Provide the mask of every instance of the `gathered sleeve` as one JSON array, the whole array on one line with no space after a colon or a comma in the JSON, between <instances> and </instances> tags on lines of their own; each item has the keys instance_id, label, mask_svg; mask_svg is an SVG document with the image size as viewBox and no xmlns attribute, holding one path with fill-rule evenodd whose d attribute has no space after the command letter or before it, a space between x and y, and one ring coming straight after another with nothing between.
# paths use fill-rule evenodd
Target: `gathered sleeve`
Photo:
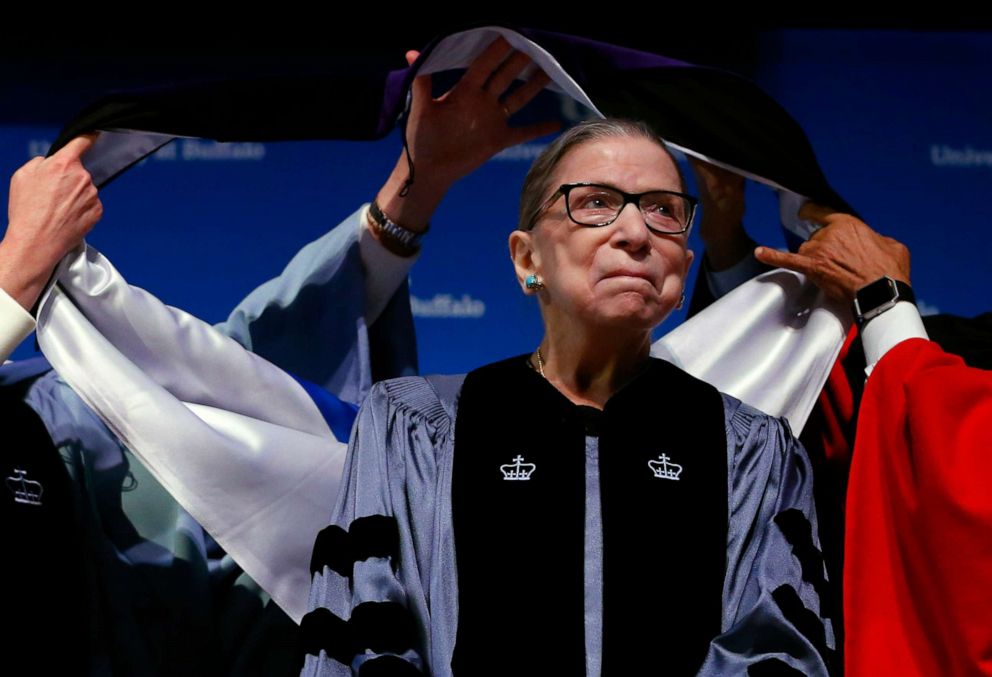
<instances>
[{"instance_id":1,"label":"gathered sleeve","mask_svg":"<svg viewBox=\"0 0 992 677\"><path fill-rule=\"evenodd\" d=\"M775 419L726 396L728 449L730 466L730 510L722 634L713 640L699 675L829 675L834 645L830 615L825 568L819 546L812 488L812 468L800 443L794 438L785 419Z\"/></svg>"},{"instance_id":2,"label":"gathered sleeve","mask_svg":"<svg viewBox=\"0 0 992 677\"><path fill-rule=\"evenodd\" d=\"M445 617L453 630L455 602L453 591L446 589L439 575L453 564L443 553L442 541L450 542L450 503L443 498L450 487L451 417L426 379L406 378L376 384L360 411L351 439L341 487L330 525L318 535L311 562L312 581L308 612L301 625L305 655L304 675L431 674L432 651L443 651L450 642L444 635Z\"/></svg>"}]
</instances>

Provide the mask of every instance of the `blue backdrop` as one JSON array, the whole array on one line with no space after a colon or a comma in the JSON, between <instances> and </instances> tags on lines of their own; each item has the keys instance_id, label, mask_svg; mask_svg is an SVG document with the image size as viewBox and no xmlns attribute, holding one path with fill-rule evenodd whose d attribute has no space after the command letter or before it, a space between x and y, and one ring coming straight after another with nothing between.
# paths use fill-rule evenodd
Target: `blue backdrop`
<instances>
[{"instance_id":1,"label":"blue backdrop","mask_svg":"<svg viewBox=\"0 0 992 677\"><path fill-rule=\"evenodd\" d=\"M992 35L889 32L781 31L763 35L755 78L804 125L831 183L876 229L908 243L913 254L913 283L925 311L972 315L992 308L989 300L992 206L986 199L992 177L992 86L988 64L992 62ZM209 321L219 321L250 289L277 273L294 252L372 198L394 163L401 145L396 135L378 142L227 144L182 139L109 185L102 194L106 214L90 238L132 282ZM509 262L506 240L515 223L519 185L542 141L507 151L454 188L436 215L421 258L411 276L422 369L426 372L459 372L503 356L532 350L540 338L540 322L533 302L520 294ZM9 174L33 155L44 153L58 131L53 127L0 126L0 170ZM758 242L781 246L775 198L762 186L749 186L746 225ZM20 359L35 354L29 341L14 354ZM684 318L676 312L660 329L665 332Z\"/></svg>"}]
</instances>

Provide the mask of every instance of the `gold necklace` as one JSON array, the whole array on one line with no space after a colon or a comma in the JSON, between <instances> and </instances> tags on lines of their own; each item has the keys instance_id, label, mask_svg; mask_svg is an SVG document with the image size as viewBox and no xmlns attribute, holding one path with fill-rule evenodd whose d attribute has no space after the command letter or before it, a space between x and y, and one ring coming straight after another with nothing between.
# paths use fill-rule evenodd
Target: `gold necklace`
<instances>
[{"instance_id":1,"label":"gold necklace","mask_svg":"<svg viewBox=\"0 0 992 677\"><path fill-rule=\"evenodd\" d=\"M539 374L544 378L547 379L544 369L544 364L542 354L539 346L536 351L537 366Z\"/></svg>"}]
</instances>

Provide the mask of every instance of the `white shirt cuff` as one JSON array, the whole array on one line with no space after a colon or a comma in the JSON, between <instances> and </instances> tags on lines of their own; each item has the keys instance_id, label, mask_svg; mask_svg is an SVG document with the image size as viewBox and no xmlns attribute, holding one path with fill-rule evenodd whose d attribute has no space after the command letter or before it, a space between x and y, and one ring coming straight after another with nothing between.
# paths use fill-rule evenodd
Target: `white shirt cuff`
<instances>
[{"instance_id":1,"label":"white shirt cuff","mask_svg":"<svg viewBox=\"0 0 992 677\"><path fill-rule=\"evenodd\" d=\"M893 307L868 322L862 330L861 334L867 365L866 374L870 374L875 365L889 350L902 341L912 338L929 339L917 307L910 302L899 302Z\"/></svg>"},{"instance_id":2,"label":"white shirt cuff","mask_svg":"<svg viewBox=\"0 0 992 677\"><path fill-rule=\"evenodd\" d=\"M405 257L390 252L375 238L368 225L368 205L366 205L359 218L359 246L361 258L365 272L364 280L365 298L365 317L367 325L371 325L381 314L397 289L407 277L411 268L419 257L419 252L413 256Z\"/></svg>"},{"instance_id":3,"label":"white shirt cuff","mask_svg":"<svg viewBox=\"0 0 992 677\"><path fill-rule=\"evenodd\" d=\"M707 264L703 266L708 286L714 297L719 299L742 284L764 272L765 268L751 253L730 267L720 271L712 271Z\"/></svg>"},{"instance_id":4,"label":"white shirt cuff","mask_svg":"<svg viewBox=\"0 0 992 677\"><path fill-rule=\"evenodd\" d=\"M35 328L36 323L33 317L16 301L0 288L0 363L6 360L9 356L18 346Z\"/></svg>"}]
</instances>

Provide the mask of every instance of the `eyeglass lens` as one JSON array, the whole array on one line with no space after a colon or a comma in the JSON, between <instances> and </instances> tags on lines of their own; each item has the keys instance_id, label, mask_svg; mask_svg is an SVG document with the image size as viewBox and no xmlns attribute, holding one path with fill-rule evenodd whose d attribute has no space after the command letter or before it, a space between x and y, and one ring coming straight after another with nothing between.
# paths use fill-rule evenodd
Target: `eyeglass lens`
<instances>
[{"instance_id":1,"label":"eyeglass lens","mask_svg":"<svg viewBox=\"0 0 992 677\"><path fill-rule=\"evenodd\" d=\"M596 226L608 223L615 219L625 203L624 196L618 192L602 186L576 186L568 193L568 208L572 219L582 225ZM691 206L687 199L682 196L662 191L655 191L640 195L638 206L647 224L657 230L667 232L679 232L685 229L691 210Z\"/></svg>"}]
</instances>

